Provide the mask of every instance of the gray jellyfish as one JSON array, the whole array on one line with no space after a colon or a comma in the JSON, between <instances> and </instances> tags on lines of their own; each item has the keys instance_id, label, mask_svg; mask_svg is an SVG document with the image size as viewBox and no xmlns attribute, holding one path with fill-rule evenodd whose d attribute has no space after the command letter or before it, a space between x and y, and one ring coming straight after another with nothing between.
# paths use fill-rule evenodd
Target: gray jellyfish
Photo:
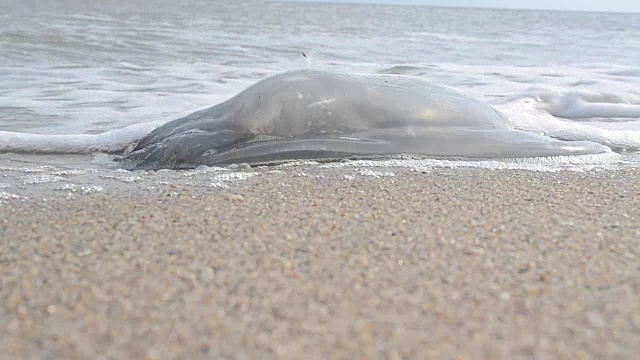
<instances>
[{"instance_id":1,"label":"gray jellyfish","mask_svg":"<svg viewBox=\"0 0 640 360\"><path fill-rule=\"evenodd\" d=\"M291 159L338 158L355 155L368 156L378 155L413 154L438 157L494 158L537 157L567 155L595 154L611 151L608 147L596 143L580 141L561 141L538 134L510 129L507 119L493 108L477 100L416 78L388 75L350 75L317 71L296 71L274 76L257 83L224 102L162 125L129 146L122 161L124 167L135 169L190 168L202 165L218 165L241 162L260 163Z\"/></svg>"}]
</instances>

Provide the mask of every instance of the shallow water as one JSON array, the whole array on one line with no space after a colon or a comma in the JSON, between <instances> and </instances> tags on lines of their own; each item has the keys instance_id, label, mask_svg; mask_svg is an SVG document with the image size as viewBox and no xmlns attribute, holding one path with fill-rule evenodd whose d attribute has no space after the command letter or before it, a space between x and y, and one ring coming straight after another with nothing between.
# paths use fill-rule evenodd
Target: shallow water
<instances>
[{"instance_id":1,"label":"shallow water","mask_svg":"<svg viewBox=\"0 0 640 360\"><path fill-rule=\"evenodd\" d=\"M45 201L52 198L63 198L72 200L101 193L132 191L134 198L138 192L163 193L170 201L172 197L191 196L190 190L203 189L210 191L227 191L231 193L249 179L256 178L260 181L277 181L286 187L286 182L298 177L307 177L323 181L328 177L334 181L343 181L346 187L355 179L378 178L384 177L392 181L394 177L417 172L426 174L460 168L477 168L501 170L521 170L541 172L564 172L614 171L621 168L619 155L615 153L606 154L526 159L500 159L473 161L462 159L434 159L405 155L391 157L353 158L330 162L309 160L285 162L263 166L250 167L245 164L227 167L213 167L201 166L195 169L177 171L173 170L148 171L144 170L131 171L101 166L75 169L58 165L36 165L29 159L9 159L0 157L0 200L0 206L22 201Z\"/></svg>"},{"instance_id":2,"label":"shallow water","mask_svg":"<svg viewBox=\"0 0 640 360\"><path fill-rule=\"evenodd\" d=\"M48 147L44 139L14 134L19 131L40 134L103 134L107 144L117 146L141 136L161 124L221 102L266 76L297 69L312 69L369 74L398 74L416 76L481 100L503 112L515 128L537 132L562 139L595 141L625 153L616 163L625 166L638 164L636 152L640 147L640 68L637 64L640 15L596 13L457 9L369 5L352 5L242 1L235 2L194 0L178 2L158 1L151 6L142 1L91 2L60 0L32 3L10 0L0 3L0 77L0 147L9 142ZM63 168L95 169L106 171L115 165L105 155L37 156L2 154L0 161L5 168L18 161L34 167L46 164ZM78 137L76 147L92 136ZM135 125L120 132L107 132ZM610 158L600 165L610 166Z\"/></svg>"}]
</instances>

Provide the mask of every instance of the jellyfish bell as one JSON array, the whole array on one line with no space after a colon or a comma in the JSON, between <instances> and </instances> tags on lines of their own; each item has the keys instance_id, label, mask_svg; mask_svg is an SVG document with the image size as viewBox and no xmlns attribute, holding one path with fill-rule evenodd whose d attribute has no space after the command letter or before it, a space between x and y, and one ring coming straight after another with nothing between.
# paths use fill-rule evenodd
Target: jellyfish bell
<instances>
[{"instance_id":1,"label":"jellyfish bell","mask_svg":"<svg viewBox=\"0 0 640 360\"><path fill-rule=\"evenodd\" d=\"M542 135L512 129L503 115L491 107L477 100L416 78L392 75L353 75L316 71L296 71L270 77L248 88L225 102L162 125L129 146L122 161L124 167L137 169L190 168L202 165L217 165L241 162L254 163L306 158L338 158L354 155L390 155L407 153L427 156L480 158L523 157L593 154L611 151L608 147L593 142L556 140Z\"/></svg>"}]
</instances>

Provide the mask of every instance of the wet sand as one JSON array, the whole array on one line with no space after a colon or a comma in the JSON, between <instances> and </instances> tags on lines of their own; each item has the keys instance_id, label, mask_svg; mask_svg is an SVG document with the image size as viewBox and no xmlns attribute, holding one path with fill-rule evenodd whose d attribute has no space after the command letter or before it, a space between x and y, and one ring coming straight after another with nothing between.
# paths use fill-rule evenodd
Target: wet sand
<instances>
[{"instance_id":1,"label":"wet sand","mask_svg":"<svg viewBox=\"0 0 640 360\"><path fill-rule=\"evenodd\" d=\"M440 168L425 173L392 168L393 177L381 170L347 177L343 169L318 169L294 175L290 172L250 178L224 189L198 189L177 183L144 190L138 184L70 199L53 193L46 201L7 199L0 206L0 352L9 358L270 359L357 359L518 358L633 359L640 351L640 170L547 173L526 171Z\"/></svg>"}]
</instances>

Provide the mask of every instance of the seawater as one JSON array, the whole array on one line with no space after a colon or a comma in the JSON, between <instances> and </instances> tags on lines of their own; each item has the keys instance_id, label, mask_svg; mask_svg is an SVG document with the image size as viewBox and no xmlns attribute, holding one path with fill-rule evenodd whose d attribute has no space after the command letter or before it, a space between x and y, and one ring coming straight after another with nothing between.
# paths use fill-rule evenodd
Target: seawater
<instances>
[{"instance_id":1,"label":"seawater","mask_svg":"<svg viewBox=\"0 0 640 360\"><path fill-rule=\"evenodd\" d=\"M523 165L517 161L477 162L470 165L544 169L631 166L638 164L640 145L640 26L640 14L437 8L419 6L365 5L253 1L162 0L151 2L139 0L106 2L71 0L28 1L4 0L0 7L0 147L8 143L47 148L47 138L23 134L82 134L72 146L91 146L96 134L101 134L103 144L118 144L132 140L163 123L220 102L267 76L296 69L313 69L344 72L398 74L420 77L479 99L505 113L514 127L564 139L597 141L621 153L592 158L535 160ZM0 180L7 192L11 187L63 182L82 175L54 175L72 169L82 172L90 187L92 173L120 175L111 157L100 153L80 155L42 155L5 153L0 156ZM424 166L460 166L455 162L421 160ZM398 158L387 165L398 166L419 166ZM30 171L48 175L30 182Z\"/></svg>"}]
</instances>

